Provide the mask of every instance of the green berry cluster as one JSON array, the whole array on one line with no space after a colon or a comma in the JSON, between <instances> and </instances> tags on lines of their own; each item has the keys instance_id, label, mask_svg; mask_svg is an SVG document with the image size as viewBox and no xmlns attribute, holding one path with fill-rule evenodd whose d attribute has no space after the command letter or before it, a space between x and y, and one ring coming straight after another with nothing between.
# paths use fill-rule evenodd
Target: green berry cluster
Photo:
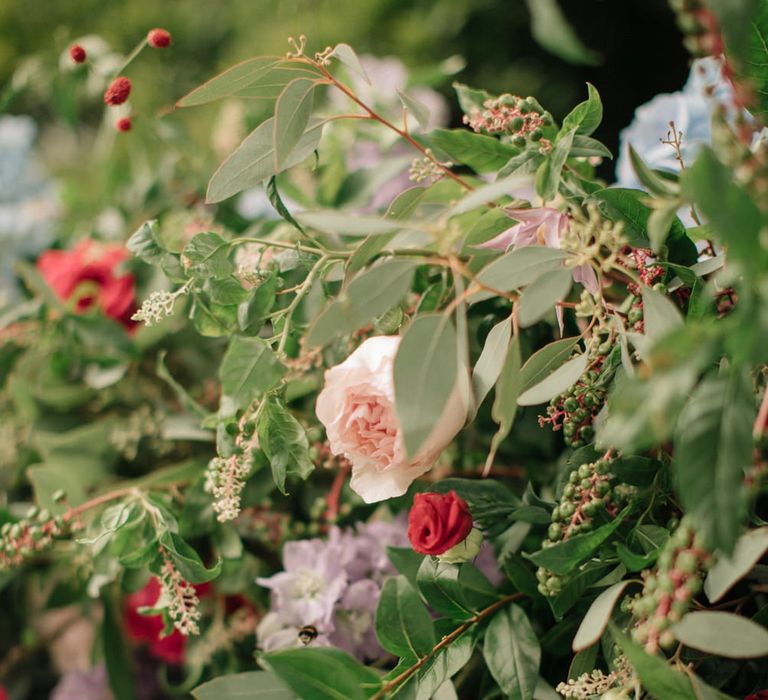
<instances>
[{"instance_id":1,"label":"green berry cluster","mask_svg":"<svg viewBox=\"0 0 768 700\"><path fill-rule=\"evenodd\" d=\"M644 571L644 587L641 593L633 599L626 599L622 604L624 610L632 613L636 621L632 634L635 640L644 645L648 653L655 653L661 648L668 649L676 642L670 627L678 622L689 609L692 599L701 589L703 575L712 564L712 558L701 535L697 534L688 518L683 518L659 555L656 571Z\"/></svg>"},{"instance_id":2,"label":"green berry cluster","mask_svg":"<svg viewBox=\"0 0 768 700\"><path fill-rule=\"evenodd\" d=\"M13 523L9 522L4 523L0 529L0 570L20 565L27 559L50 548L56 538L68 535L71 531L73 524L63 516L52 516L49 511L32 506L25 519Z\"/></svg>"},{"instance_id":3,"label":"green berry cluster","mask_svg":"<svg viewBox=\"0 0 768 700\"><path fill-rule=\"evenodd\" d=\"M562 430L566 444L574 448L578 448L590 443L594 437L593 420L602 407L606 396L603 373L607 358L615 346L614 338L608 329L596 329L591 342L588 358L589 362L587 371L568 389L550 402L545 416L539 416L539 425L543 427L549 423L555 431Z\"/></svg>"},{"instance_id":4,"label":"green berry cluster","mask_svg":"<svg viewBox=\"0 0 768 700\"><path fill-rule=\"evenodd\" d=\"M615 476L611 473L611 463L615 460L610 451L601 458L591 463L584 463L570 473L568 481L563 490L560 502L553 510L547 536L542 545L544 549L572 536L592 531L594 517L601 511L615 516L618 510L612 485ZM538 586L540 592L546 596L554 596L560 592L565 582L562 577L555 575L544 567L540 567L537 572Z\"/></svg>"}]
</instances>

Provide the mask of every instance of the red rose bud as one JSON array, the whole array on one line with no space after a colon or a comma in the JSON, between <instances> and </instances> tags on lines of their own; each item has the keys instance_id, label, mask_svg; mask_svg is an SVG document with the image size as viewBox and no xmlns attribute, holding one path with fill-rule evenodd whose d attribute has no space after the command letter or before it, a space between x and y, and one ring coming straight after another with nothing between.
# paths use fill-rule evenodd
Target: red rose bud
<instances>
[{"instance_id":1,"label":"red rose bud","mask_svg":"<svg viewBox=\"0 0 768 700\"><path fill-rule=\"evenodd\" d=\"M69 54L71 58L75 63L80 64L86 61L87 55L85 49L81 46L77 44L71 46L69 50Z\"/></svg>"},{"instance_id":2,"label":"red rose bud","mask_svg":"<svg viewBox=\"0 0 768 700\"><path fill-rule=\"evenodd\" d=\"M743 700L768 700L768 690L762 690L755 693L749 695Z\"/></svg>"},{"instance_id":3,"label":"red rose bud","mask_svg":"<svg viewBox=\"0 0 768 700\"><path fill-rule=\"evenodd\" d=\"M171 45L172 41L171 34L166 30L161 28L156 28L148 31L147 40L148 44L153 48L165 48Z\"/></svg>"},{"instance_id":4,"label":"red rose bud","mask_svg":"<svg viewBox=\"0 0 768 700\"><path fill-rule=\"evenodd\" d=\"M124 117L119 119L115 122L115 126L118 131L123 132L127 132L131 130L132 126L132 121L130 117Z\"/></svg>"},{"instance_id":5,"label":"red rose bud","mask_svg":"<svg viewBox=\"0 0 768 700\"><path fill-rule=\"evenodd\" d=\"M445 494L433 493L417 493L414 498L414 502L409 514L408 536L414 550L419 553L427 555L440 555L466 539L472 529L472 517L467 503L451 491Z\"/></svg>"},{"instance_id":6,"label":"red rose bud","mask_svg":"<svg viewBox=\"0 0 768 700\"><path fill-rule=\"evenodd\" d=\"M121 76L115 79L108 87L104 94L104 102L108 105L114 106L124 104L127 100L131 91L131 83L129 79Z\"/></svg>"}]
</instances>

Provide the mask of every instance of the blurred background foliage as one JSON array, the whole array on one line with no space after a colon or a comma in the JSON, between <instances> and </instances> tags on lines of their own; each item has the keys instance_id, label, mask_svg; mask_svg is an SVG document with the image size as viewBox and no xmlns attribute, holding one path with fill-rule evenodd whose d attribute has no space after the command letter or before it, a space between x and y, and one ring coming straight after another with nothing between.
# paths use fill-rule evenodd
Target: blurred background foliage
<instances>
[{"instance_id":1,"label":"blurred background foliage","mask_svg":"<svg viewBox=\"0 0 768 700\"><path fill-rule=\"evenodd\" d=\"M115 195L120 180L129 176L134 183L147 179L144 187L131 188L133 198L150 199L150 203L123 202L123 211L132 210L135 216L154 216L161 204L151 202L153 172L172 169L177 195L189 199L191 192L203 193L204 180L225 154L208 152L212 123L222 121L217 107L170 113L174 101L218 71L250 56L285 53L287 36L308 35L308 50L315 51L339 42L349 43L361 54L399 57L410 70L413 83L430 85L447 96L452 109L452 126L460 126L459 113L450 85L453 79L494 92L534 95L559 119L586 95L585 81L595 84L604 99L605 118L596 136L616 152L619 130L631 121L635 108L657 93L680 89L688 72L688 59L666 0L560 0L560 8L588 52L586 62L569 62L543 48L532 36L530 9L538 10L544 34L556 48L563 43L550 23L553 0L356 0L172 0L1 0L0 11L0 111L30 114L45 128L40 142L46 163L62 184L62 197L74 223L95 218L109 201L120 207ZM92 33L103 37L115 51L126 55L150 27L166 27L175 37L172 51L146 51L126 72L134 82L133 109L143 117L136 124L138 139L110 137L99 145L103 156L98 167L87 167L98 131L84 129L82 124L94 126L105 116L99 92L73 85L73 75L59 69L62 52L74 41ZM145 162L126 164L132 144L144 140ZM607 161L599 174L611 182L614 165Z\"/></svg>"}]
</instances>

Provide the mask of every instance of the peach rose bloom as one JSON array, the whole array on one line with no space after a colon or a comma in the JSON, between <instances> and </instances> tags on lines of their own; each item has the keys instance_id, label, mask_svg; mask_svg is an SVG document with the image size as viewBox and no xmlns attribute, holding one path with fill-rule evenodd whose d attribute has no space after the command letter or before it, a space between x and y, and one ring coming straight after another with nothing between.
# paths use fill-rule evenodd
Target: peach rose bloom
<instances>
[{"instance_id":1,"label":"peach rose bloom","mask_svg":"<svg viewBox=\"0 0 768 700\"><path fill-rule=\"evenodd\" d=\"M363 498L367 504L403 495L414 480L431 468L441 453L463 426L466 419L468 399L467 388L457 375L456 386L439 421L415 458L408 458L395 409L393 364L401 338L397 336L380 336L367 339L342 363L326 371L324 387L317 399L316 414L326 429L331 451L335 454L345 456L352 464L351 488Z\"/></svg>"}]
</instances>

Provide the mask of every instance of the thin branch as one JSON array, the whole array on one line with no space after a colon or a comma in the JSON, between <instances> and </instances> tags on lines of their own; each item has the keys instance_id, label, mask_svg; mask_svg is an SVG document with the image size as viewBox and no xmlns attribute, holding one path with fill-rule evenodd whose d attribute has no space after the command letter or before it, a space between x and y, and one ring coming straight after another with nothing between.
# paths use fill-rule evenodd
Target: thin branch
<instances>
[{"instance_id":1,"label":"thin branch","mask_svg":"<svg viewBox=\"0 0 768 700\"><path fill-rule=\"evenodd\" d=\"M452 632L445 636L435 645L433 649L415 663L393 679L383 684L381 688L370 700L381 700L389 692L406 681L430 660L441 650L455 641L474 625L491 615L509 603L522 597L523 593L517 592L505 596L476 614Z\"/></svg>"}]
</instances>

